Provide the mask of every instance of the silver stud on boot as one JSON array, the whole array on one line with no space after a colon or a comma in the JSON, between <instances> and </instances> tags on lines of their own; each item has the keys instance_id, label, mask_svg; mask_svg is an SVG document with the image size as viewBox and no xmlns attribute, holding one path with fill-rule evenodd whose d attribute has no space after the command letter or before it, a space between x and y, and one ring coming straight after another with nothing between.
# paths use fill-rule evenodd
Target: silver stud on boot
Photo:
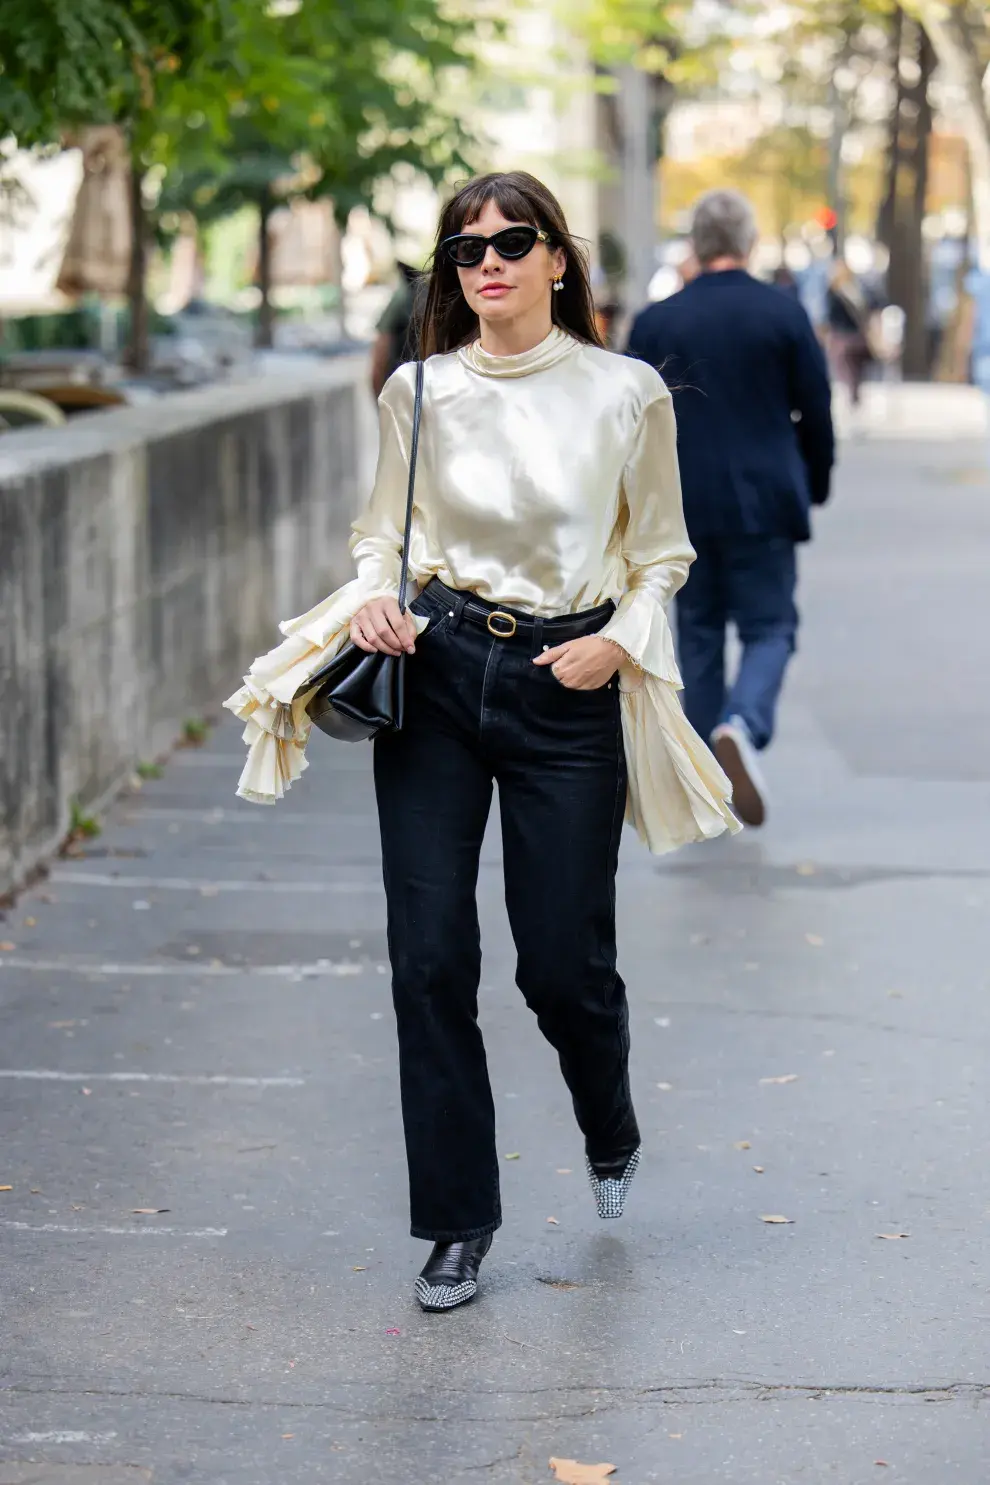
<instances>
[{"instance_id":1,"label":"silver stud on boot","mask_svg":"<svg viewBox=\"0 0 990 1485\"><path fill-rule=\"evenodd\" d=\"M631 1155L620 1177L599 1177L586 1155L586 1167L596 1202L599 1217L603 1219L614 1219L622 1216L627 1193L640 1162L642 1149L641 1144Z\"/></svg>"}]
</instances>

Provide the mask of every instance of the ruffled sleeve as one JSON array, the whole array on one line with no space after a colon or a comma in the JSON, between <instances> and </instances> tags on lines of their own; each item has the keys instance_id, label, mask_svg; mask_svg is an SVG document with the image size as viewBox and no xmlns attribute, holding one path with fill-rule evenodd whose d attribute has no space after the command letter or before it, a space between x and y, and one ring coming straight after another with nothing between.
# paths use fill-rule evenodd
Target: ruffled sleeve
<instances>
[{"instance_id":1,"label":"ruffled sleeve","mask_svg":"<svg viewBox=\"0 0 990 1485\"><path fill-rule=\"evenodd\" d=\"M626 567L626 586L614 616L600 633L623 648L629 658L619 668L624 743L629 777L626 816L654 854L664 854L678 846L742 828L729 808L732 787L717 761L685 717L678 693L682 688L666 606L684 583L694 556L684 521L676 449L676 428L670 395L661 383L661 392L643 409L623 477L622 552Z\"/></svg>"},{"instance_id":2,"label":"ruffled sleeve","mask_svg":"<svg viewBox=\"0 0 990 1485\"><path fill-rule=\"evenodd\" d=\"M243 737L249 751L236 793L254 803L275 804L306 768L305 749L312 726L305 710L311 695L305 683L337 653L348 639L350 620L367 601L398 592L413 404L412 368L403 367L388 381L379 403L380 441L376 479L368 507L354 524L351 548L359 575L307 612L280 625L284 641L252 662L241 687L222 704L245 722ZM420 630L428 621L416 619Z\"/></svg>"}]
</instances>

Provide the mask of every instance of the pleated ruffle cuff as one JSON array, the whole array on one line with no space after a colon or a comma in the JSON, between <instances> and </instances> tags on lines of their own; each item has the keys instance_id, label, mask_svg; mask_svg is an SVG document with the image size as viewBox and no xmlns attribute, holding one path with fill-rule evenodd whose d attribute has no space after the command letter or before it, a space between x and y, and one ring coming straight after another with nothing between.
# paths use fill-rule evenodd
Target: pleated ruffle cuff
<instances>
[{"instance_id":1,"label":"pleated ruffle cuff","mask_svg":"<svg viewBox=\"0 0 990 1485\"><path fill-rule=\"evenodd\" d=\"M615 614L600 632L602 636L619 645L631 659L620 666L619 675L620 691L631 692L639 690L643 684L645 675L650 674L681 690L683 684L677 664L672 631L664 608L651 594L641 591L629 594L621 602Z\"/></svg>"},{"instance_id":2,"label":"pleated ruffle cuff","mask_svg":"<svg viewBox=\"0 0 990 1485\"><path fill-rule=\"evenodd\" d=\"M715 837L726 831L736 833L743 827L730 810L731 784L712 753L687 721L675 686L651 675L644 675L637 690L621 692L621 712L628 777L626 820L633 825L652 853L660 856L683 845Z\"/></svg>"},{"instance_id":3,"label":"pleated ruffle cuff","mask_svg":"<svg viewBox=\"0 0 990 1485\"><path fill-rule=\"evenodd\" d=\"M306 682L338 652L348 638L350 620L367 601L395 590L391 585L375 588L356 578L306 613L279 625L285 640L252 663L241 687L223 702L223 706L246 723L242 736L249 752L235 792L238 796L256 804L275 804L308 767L305 751L312 725L305 711L311 694L304 689Z\"/></svg>"},{"instance_id":4,"label":"pleated ruffle cuff","mask_svg":"<svg viewBox=\"0 0 990 1485\"><path fill-rule=\"evenodd\" d=\"M681 846L743 828L730 809L731 785L720 765L686 718L678 693L684 686L676 662L673 636L663 606L646 593L639 593L624 611L620 609L603 632L631 655L619 668L623 734L629 781L626 816L653 854L662 855Z\"/></svg>"}]
</instances>

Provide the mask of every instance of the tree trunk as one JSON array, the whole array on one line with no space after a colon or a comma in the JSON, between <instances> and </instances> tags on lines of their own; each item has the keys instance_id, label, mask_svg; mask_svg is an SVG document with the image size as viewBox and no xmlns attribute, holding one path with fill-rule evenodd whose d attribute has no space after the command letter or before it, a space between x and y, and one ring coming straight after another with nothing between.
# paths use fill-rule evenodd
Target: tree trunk
<instances>
[{"instance_id":1,"label":"tree trunk","mask_svg":"<svg viewBox=\"0 0 990 1485\"><path fill-rule=\"evenodd\" d=\"M827 199L835 218L834 226L831 231L833 245L836 256L841 258L844 250L846 214L844 179L842 164L842 140L848 126L847 111L834 80L830 80L828 90L828 107L831 119L828 153Z\"/></svg>"},{"instance_id":2,"label":"tree trunk","mask_svg":"<svg viewBox=\"0 0 990 1485\"><path fill-rule=\"evenodd\" d=\"M904 20L904 11L898 6L890 18L890 41L889 62L891 79L893 84L892 106L887 125L884 195L879 207L876 226L876 239L891 251L894 233L897 178L901 160L901 140L900 121L904 87L900 66Z\"/></svg>"},{"instance_id":3,"label":"tree trunk","mask_svg":"<svg viewBox=\"0 0 990 1485\"><path fill-rule=\"evenodd\" d=\"M936 58L930 41L919 21L904 16L895 27L897 51L893 59L896 83L896 111L892 119L887 193L881 208L878 226L890 254L887 282L888 297L905 311L905 332L902 371L907 378L924 379L930 372L927 324L928 287L922 227L927 193L928 153L932 122L929 85Z\"/></svg>"},{"instance_id":4,"label":"tree trunk","mask_svg":"<svg viewBox=\"0 0 990 1485\"><path fill-rule=\"evenodd\" d=\"M142 194L143 171L136 153L132 152L129 185L131 241L127 283L127 294L129 309L129 340L124 360L130 369L139 374L147 371L149 363L149 313L146 289L147 257L147 223Z\"/></svg>"},{"instance_id":5,"label":"tree trunk","mask_svg":"<svg viewBox=\"0 0 990 1485\"><path fill-rule=\"evenodd\" d=\"M258 281L260 297L256 341L258 348L271 348L273 344L274 315L271 300L272 276L272 248L270 232L270 219L275 206L270 191L265 190L259 200Z\"/></svg>"},{"instance_id":6,"label":"tree trunk","mask_svg":"<svg viewBox=\"0 0 990 1485\"><path fill-rule=\"evenodd\" d=\"M944 4L944 0L914 0L913 8L925 27L943 73L948 80L961 90L964 100L961 117L969 152L974 232L976 237L979 267L990 272L990 120L982 89L982 69L974 38L962 7Z\"/></svg>"}]
</instances>

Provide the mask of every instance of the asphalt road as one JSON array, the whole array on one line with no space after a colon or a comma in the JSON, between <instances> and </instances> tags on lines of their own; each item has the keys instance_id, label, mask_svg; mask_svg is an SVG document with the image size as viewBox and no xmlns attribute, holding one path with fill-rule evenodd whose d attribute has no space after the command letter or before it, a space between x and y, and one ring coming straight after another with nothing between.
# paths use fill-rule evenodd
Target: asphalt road
<instances>
[{"instance_id":1,"label":"asphalt road","mask_svg":"<svg viewBox=\"0 0 990 1485\"><path fill-rule=\"evenodd\" d=\"M241 755L236 725L224 725L111 810L102 835L15 904L0 929L0 1278L0 1485L279 1485L317 1480L352 1485L531 1485L549 1478L550 1456L617 1465L615 1485L895 1485L982 1485L988 1475L987 1100L990 759L990 488L976 443L934 439L848 445L835 499L803 564L803 636L769 770L775 801L768 828L655 862L627 837L620 882L621 962L633 1005L634 1083L647 1150L622 1223L599 1224L581 1169L581 1147L554 1060L514 989L495 838L482 869L485 1025L499 1110L506 1222L484 1267L480 1301L447 1317L420 1314L411 1290L427 1247L409 1238L369 752L314 740L312 770L277 810L256 809L232 797Z\"/></svg>"}]
</instances>

